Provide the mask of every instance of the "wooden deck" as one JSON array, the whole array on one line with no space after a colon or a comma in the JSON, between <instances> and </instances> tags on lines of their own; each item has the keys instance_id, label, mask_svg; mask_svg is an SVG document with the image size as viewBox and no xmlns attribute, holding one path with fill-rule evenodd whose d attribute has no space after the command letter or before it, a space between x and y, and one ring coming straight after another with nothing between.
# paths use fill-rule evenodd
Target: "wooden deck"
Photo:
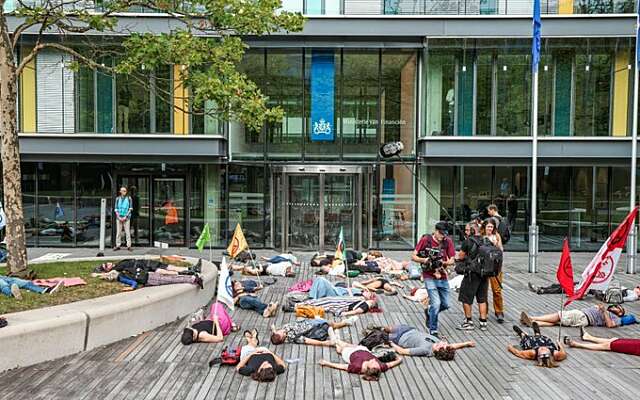
<instances>
[{"instance_id":1,"label":"wooden deck","mask_svg":"<svg viewBox=\"0 0 640 400\"><path fill-rule=\"evenodd\" d=\"M526 272L526 255L508 255L504 287L507 321L500 326L491 317L488 331L461 332L454 329L463 317L456 293L452 293L452 309L441 315L441 333L451 341L477 340L478 348L459 351L454 362L441 362L431 358L405 357L402 365L384 374L379 382L366 382L355 375L319 367L318 360L324 358L339 361L334 349L288 344L275 347L268 342L269 325L274 322L278 325L294 320L294 314L281 312L273 319L264 319L255 313L236 309L231 316L244 328L258 327L263 344L267 344L289 363L287 371L272 383L260 384L239 375L230 367L208 367L207 360L219 354L224 345L238 345L241 341L241 332L232 334L223 344L213 345L198 344L186 347L179 343L179 335L186 321L179 321L156 330L92 351L31 367L0 374L0 398L5 399L262 399L441 399L583 399L634 398L640 385L640 357L570 349L568 360L555 369L538 368L533 363L514 358L505 350L508 343L517 343L511 328L522 310L537 314L556 311L560 303L560 295L537 295L528 291L525 284L530 280L537 284L553 282L558 254L542 256L541 272L532 276ZM357 341L363 328L370 323L384 324L405 323L424 329L423 313L420 307L398 296L382 297L381 302L384 313L363 315L354 326L341 331L342 339ZM267 288L259 296L265 301L279 300L294 280L280 278L276 285ZM589 329L600 336L640 337L640 325L615 329ZM640 275L619 274L615 277L628 287L640 282ZM589 255L579 255L574 258L575 269L581 271ZM640 302L625 305L632 312L640 315ZM305 267L298 279L312 276L313 270ZM578 330L565 328L562 331L576 336ZM549 328L543 332L557 336L557 330ZM589 300L571 306L580 307L594 302ZM410 281L409 286L417 286L419 282Z\"/></svg>"}]
</instances>

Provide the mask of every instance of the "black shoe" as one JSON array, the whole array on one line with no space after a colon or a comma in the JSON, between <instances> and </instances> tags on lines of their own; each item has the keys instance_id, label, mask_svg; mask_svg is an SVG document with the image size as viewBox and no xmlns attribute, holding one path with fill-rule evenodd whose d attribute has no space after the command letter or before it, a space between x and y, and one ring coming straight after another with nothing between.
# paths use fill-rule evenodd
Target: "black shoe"
<instances>
[{"instance_id":1,"label":"black shoe","mask_svg":"<svg viewBox=\"0 0 640 400\"><path fill-rule=\"evenodd\" d=\"M204 288L203 280L202 277L198 276L195 278L195 282L202 291Z\"/></svg>"},{"instance_id":2,"label":"black shoe","mask_svg":"<svg viewBox=\"0 0 640 400\"><path fill-rule=\"evenodd\" d=\"M440 336L437 330L433 330L435 331L431 331L430 334L435 337L439 339L440 339Z\"/></svg>"},{"instance_id":3,"label":"black shoe","mask_svg":"<svg viewBox=\"0 0 640 400\"><path fill-rule=\"evenodd\" d=\"M429 330L429 325L430 319L428 309L425 309L424 311L426 319L426 326L428 332Z\"/></svg>"},{"instance_id":4,"label":"black shoe","mask_svg":"<svg viewBox=\"0 0 640 400\"><path fill-rule=\"evenodd\" d=\"M535 321L533 321L531 325L532 329L533 329L534 335L538 336L541 335L540 327L538 323Z\"/></svg>"},{"instance_id":5,"label":"black shoe","mask_svg":"<svg viewBox=\"0 0 640 400\"><path fill-rule=\"evenodd\" d=\"M512 328L518 337L521 337L524 333L522 329L517 325L513 325Z\"/></svg>"},{"instance_id":6,"label":"black shoe","mask_svg":"<svg viewBox=\"0 0 640 400\"><path fill-rule=\"evenodd\" d=\"M504 314L500 313L497 313L496 316L497 322L500 324L504 323Z\"/></svg>"},{"instance_id":7,"label":"black shoe","mask_svg":"<svg viewBox=\"0 0 640 400\"><path fill-rule=\"evenodd\" d=\"M528 282L528 286L529 290L535 293L539 293L539 288L534 285L530 282Z\"/></svg>"},{"instance_id":8,"label":"black shoe","mask_svg":"<svg viewBox=\"0 0 640 400\"><path fill-rule=\"evenodd\" d=\"M202 259L199 259L196 265L192 267L192 270L198 273L201 273L202 271L202 267L201 269L202 263Z\"/></svg>"},{"instance_id":9,"label":"black shoe","mask_svg":"<svg viewBox=\"0 0 640 400\"><path fill-rule=\"evenodd\" d=\"M186 270L178 272L178 275L196 275L196 272L195 272L191 270Z\"/></svg>"},{"instance_id":10,"label":"black shoe","mask_svg":"<svg viewBox=\"0 0 640 400\"><path fill-rule=\"evenodd\" d=\"M211 368L215 365L221 364L222 363L222 359L218 357L216 357L209 361L209 368Z\"/></svg>"}]
</instances>

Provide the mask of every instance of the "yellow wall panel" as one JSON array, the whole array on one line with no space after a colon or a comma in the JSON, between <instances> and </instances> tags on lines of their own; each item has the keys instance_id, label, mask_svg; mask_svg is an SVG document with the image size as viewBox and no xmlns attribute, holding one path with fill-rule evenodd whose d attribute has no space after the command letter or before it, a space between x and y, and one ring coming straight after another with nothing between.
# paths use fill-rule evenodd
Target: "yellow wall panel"
<instances>
[{"instance_id":1,"label":"yellow wall panel","mask_svg":"<svg viewBox=\"0 0 640 400\"><path fill-rule=\"evenodd\" d=\"M628 69L629 59L629 55L627 51L621 51L616 54L614 79L613 110L612 136L627 136L628 132L628 113L629 91L629 80L630 70Z\"/></svg>"},{"instance_id":2,"label":"yellow wall panel","mask_svg":"<svg viewBox=\"0 0 640 400\"><path fill-rule=\"evenodd\" d=\"M574 2L573 0L559 0L558 7L558 13L561 14L573 14Z\"/></svg>"},{"instance_id":3,"label":"yellow wall panel","mask_svg":"<svg viewBox=\"0 0 640 400\"><path fill-rule=\"evenodd\" d=\"M186 74L186 71L182 65L174 65L173 70L173 78L174 82L173 91L173 116L174 134L189 134L189 115L186 111L188 110L188 91L182 83L184 74Z\"/></svg>"},{"instance_id":4,"label":"yellow wall panel","mask_svg":"<svg viewBox=\"0 0 640 400\"><path fill-rule=\"evenodd\" d=\"M34 58L25 67L20 78L20 115L22 132L29 133L34 133L37 131L36 124L36 63ZM28 52L31 49L24 49Z\"/></svg>"}]
</instances>

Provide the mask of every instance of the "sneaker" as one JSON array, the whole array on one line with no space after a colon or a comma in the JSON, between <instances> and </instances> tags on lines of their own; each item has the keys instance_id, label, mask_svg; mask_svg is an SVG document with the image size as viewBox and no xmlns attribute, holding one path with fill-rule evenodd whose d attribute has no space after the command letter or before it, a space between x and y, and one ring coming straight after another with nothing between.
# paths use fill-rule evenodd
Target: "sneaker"
<instances>
[{"instance_id":1,"label":"sneaker","mask_svg":"<svg viewBox=\"0 0 640 400\"><path fill-rule=\"evenodd\" d=\"M47 293L51 295L52 295L63 288L64 288L64 282L62 281L58 281L58 282L55 286L48 288L49 289L45 292Z\"/></svg>"},{"instance_id":2,"label":"sneaker","mask_svg":"<svg viewBox=\"0 0 640 400\"><path fill-rule=\"evenodd\" d=\"M193 313L191 320L192 323L196 323L201 321L204 320L204 311L202 308Z\"/></svg>"},{"instance_id":3,"label":"sneaker","mask_svg":"<svg viewBox=\"0 0 640 400\"><path fill-rule=\"evenodd\" d=\"M504 314L502 313L497 313L496 316L497 322L500 324L504 323Z\"/></svg>"},{"instance_id":4,"label":"sneaker","mask_svg":"<svg viewBox=\"0 0 640 400\"><path fill-rule=\"evenodd\" d=\"M459 330L474 330L475 328L473 321L465 320L456 328Z\"/></svg>"},{"instance_id":5,"label":"sneaker","mask_svg":"<svg viewBox=\"0 0 640 400\"><path fill-rule=\"evenodd\" d=\"M532 322L531 318L523 311L524 312L521 312L520 320L521 324L525 326L530 327Z\"/></svg>"},{"instance_id":6,"label":"sneaker","mask_svg":"<svg viewBox=\"0 0 640 400\"><path fill-rule=\"evenodd\" d=\"M22 300L22 296L21 292L19 288L16 284L12 284L10 288L11 292L11 293L15 299L20 300Z\"/></svg>"},{"instance_id":7,"label":"sneaker","mask_svg":"<svg viewBox=\"0 0 640 400\"><path fill-rule=\"evenodd\" d=\"M201 276L196 276L194 283L202 290L204 289L204 285L203 280Z\"/></svg>"},{"instance_id":8,"label":"sneaker","mask_svg":"<svg viewBox=\"0 0 640 400\"><path fill-rule=\"evenodd\" d=\"M513 325L512 328L518 337L521 337L524 332L523 331L518 325Z\"/></svg>"},{"instance_id":9,"label":"sneaker","mask_svg":"<svg viewBox=\"0 0 640 400\"><path fill-rule=\"evenodd\" d=\"M486 331L487 329L487 321L480 321L479 324L479 329L482 331Z\"/></svg>"},{"instance_id":10,"label":"sneaker","mask_svg":"<svg viewBox=\"0 0 640 400\"><path fill-rule=\"evenodd\" d=\"M202 263L202 259L199 259L196 265L194 265L192 269L196 272L199 273L203 272L202 271L202 267L201 269Z\"/></svg>"},{"instance_id":11,"label":"sneaker","mask_svg":"<svg viewBox=\"0 0 640 400\"><path fill-rule=\"evenodd\" d=\"M434 330L430 332L431 335L439 339L440 338L439 333L437 330Z\"/></svg>"},{"instance_id":12,"label":"sneaker","mask_svg":"<svg viewBox=\"0 0 640 400\"><path fill-rule=\"evenodd\" d=\"M355 324L355 323L358 319L358 317L354 315L349 317L342 321L345 323L349 326L351 326Z\"/></svg>"},{"instance_id":13,"label":"sneaker","mask_svg":"<svg viewBox=\"0 0 640 400\"><path fill-rule=\"evenodd\" d=\"M119 245L118 247L114 247L113 250L114 251L119 251L120 249Z\"/></svg>"},{"instance_id":14,"label":"sneaker","mask_svg":"<svg viewBox=\"0 0 640 400\"><path fill-rule=\"evenodd\" d=\"M528 282L528 286L529 290L537 294L539 289L539 288L534 285L530 282Z\"/></svg>"}]
</instances>

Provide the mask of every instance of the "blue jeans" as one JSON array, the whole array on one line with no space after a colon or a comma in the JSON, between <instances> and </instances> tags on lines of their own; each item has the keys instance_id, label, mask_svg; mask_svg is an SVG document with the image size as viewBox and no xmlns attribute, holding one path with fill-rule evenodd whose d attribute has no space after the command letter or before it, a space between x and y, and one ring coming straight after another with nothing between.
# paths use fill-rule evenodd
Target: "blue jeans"
<instances>
[{"instance_id":1,"label":"blue jeans","mask_svg":"<svg viewBox=\"0 0 640 400\"><path fill-rule=\"evenodd\" d=\"M279 263L281 262L290 261L288 258L284 257L277 255L279 256L274 256L268 259L267 262L273 264Z\"/></svg>"},{"instance_id":2,"label":"blue jeans","mask_svg":"<svg viewBox=\"0 0 640 400\"><path fill-rule=\"evenodd\" d=\"M25 289L37 293L44 293L45 288L36 285L29 281L17 278L10 277L0 276L0 290L5 296L12 297L11 288L11 284L15 284L21 289Z\"/></svg>"},{"instance_id":3,"label":"blue jeans","mask_svg":"<svg viewBox=\"0 0 640 400\"><path fill-rule=\"evenodd\" d=\"M238 302L239 307L246 310L254 310L261 314L264 312L267 307L267 305L261 301L261 300L254 296L245 295L240 298Z\"/></svg>"},{"instance_id":4,"label":"blue jeans","mask_svg":"<svg viewBox=\"0 0 640 400\"><path fill-rule=\"evenodd\" d=\"M429 296L429 329L431 332L438 331L438 317L439 313L448 309L449 307L449 295L450 287L447 280L439 280L426 278L425 281L425 287Z\"/></svg>"}]
</instances>

